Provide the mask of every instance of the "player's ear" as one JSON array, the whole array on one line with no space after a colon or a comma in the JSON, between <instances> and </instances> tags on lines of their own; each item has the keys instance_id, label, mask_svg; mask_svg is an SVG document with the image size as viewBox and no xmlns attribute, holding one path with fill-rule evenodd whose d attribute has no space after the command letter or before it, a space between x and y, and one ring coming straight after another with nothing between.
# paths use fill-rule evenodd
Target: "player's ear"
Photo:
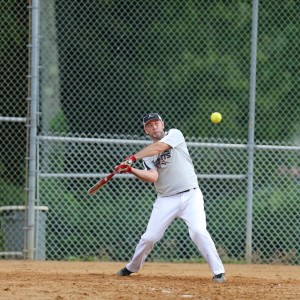
<instances>
[{"instance_id":1,"label":"player's ear","mask_svg":"<svg viewBox=\"0 0 300 300\"><path fill-rule=\"evenodd\" d=\"M146 127L144 125L144 130L146 134L147 136L148 134Z\"/></svg>"}]
</instances>

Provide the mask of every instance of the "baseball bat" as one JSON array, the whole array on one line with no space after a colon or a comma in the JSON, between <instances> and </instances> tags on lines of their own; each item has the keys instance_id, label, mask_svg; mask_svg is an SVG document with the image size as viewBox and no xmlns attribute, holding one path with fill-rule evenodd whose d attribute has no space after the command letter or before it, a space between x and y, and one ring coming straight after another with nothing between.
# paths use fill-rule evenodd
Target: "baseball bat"
<instances>
[{"instance_id":1,"label":"baseball bat","mask_svg":"<svg viewBox=\"0 0 300 300\"><path fill-rule=\"evenodd\" d=\"M116 176L116 172L113 172L111 173L104 178L103 178L99 181L93 186L88 190L88 194L91 195L95 194L99 189L100 189L108 182L112 179L115 174Z\"/></svg>"}]
</instances>

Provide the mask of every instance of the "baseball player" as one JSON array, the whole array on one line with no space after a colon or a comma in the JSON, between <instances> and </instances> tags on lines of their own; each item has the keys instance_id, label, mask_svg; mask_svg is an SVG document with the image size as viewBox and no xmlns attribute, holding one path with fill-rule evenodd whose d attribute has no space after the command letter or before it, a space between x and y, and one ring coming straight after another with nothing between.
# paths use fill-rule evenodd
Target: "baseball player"
<instances>
[{"instance_id":1,"label":"baseball player","mask_svg":"<svg viewBox=\"0 0 300 300\"><path fill-rule=\"evenodd\" d=\"M225 282L225 271L221 260L218 254L214 243L209 233L206 228L206 218L202 193L199 187L193 164L183 135L181 131L177 129L171 129L167 132L164 131L164 122L159 114L155 113L148 113L143 118L144 131L152 139L153 143L147 146L135 154L128 157L119 165L115 167L116 173L131 173L141 180L147 182L154 183L157 192L157 196L147 227L146 231L142 236L136 248L131 261L122 269L116 274L120 276L127 276L140 270L147 256L153 248L156 242L160 240L163 236L165 231L175 218L182 218L188 226L190 237L208 263L213 275L213 282ZM132 167L134 161L143 159L143 170Z\"/></svg>"}]
</instances>

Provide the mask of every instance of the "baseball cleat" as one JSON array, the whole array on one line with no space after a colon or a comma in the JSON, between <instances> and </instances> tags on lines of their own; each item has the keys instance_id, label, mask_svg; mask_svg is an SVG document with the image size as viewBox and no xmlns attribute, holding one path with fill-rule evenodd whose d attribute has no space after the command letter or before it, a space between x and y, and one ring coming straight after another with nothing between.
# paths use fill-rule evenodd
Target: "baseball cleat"
<instances>
[{"instance_id":1,"label":"baseball cleat","mask_svg":"<svg viewBox=\"0 0 300 300\"><path fill-rule=\"evenodd\" d=\"M226 281L225 275L224 273L220 273L222 274L214 275L212 279L213 281L218 283L222 283Z\"/></svg>"},{"instance_id":2,"label":"baseball cleat","mask_svg":"<svg viewBox=\"0 0 300 300\"><path fill-rule=\"evenodd\" d=\"M117 275L120 276L128 276L132 273L134 272L129 271L126 267L117 272Z\"/></svg>"}]
</instances>

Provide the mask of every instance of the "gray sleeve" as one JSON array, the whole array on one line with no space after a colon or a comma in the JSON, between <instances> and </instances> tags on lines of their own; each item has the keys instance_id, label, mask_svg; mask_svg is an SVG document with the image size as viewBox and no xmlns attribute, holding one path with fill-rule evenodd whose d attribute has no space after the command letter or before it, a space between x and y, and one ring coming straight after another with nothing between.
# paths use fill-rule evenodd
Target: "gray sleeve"
<instances>
[{"instance_id":1,"label":"gray sleeve","mask_svg":"<svg viewBox=\"0 0 300 300\"><path fill-rule=\"evenodd\" d=\"M173 148L174 148L181 144L182 143L186 142L185 141L184 137L181 131L177 129L170 129L167 135L160 140L160 142L163 142L169 145Z\"/></svg>"},{"instance_id":2,"label":"gray sleeve","mask_svg":"<svg viewBox=\"0 0 300 300\"><path fill-rule=\"evenodd\" d=\"M143 166L145 170L150 170L151 168L144 160L143 162Z\"/></svg>"},{"instance_id":3,"label":"gray sleeve","mask_svg":"<svg viewBox=\"0 0 300 300\"><path fill-rule=\"evenodd\" d=\"M153 157L147 157L145 158L144 158L142 163L145 170L156 169L157 169L154 163L153 162Z\"/></svg>"}]
</instances>

